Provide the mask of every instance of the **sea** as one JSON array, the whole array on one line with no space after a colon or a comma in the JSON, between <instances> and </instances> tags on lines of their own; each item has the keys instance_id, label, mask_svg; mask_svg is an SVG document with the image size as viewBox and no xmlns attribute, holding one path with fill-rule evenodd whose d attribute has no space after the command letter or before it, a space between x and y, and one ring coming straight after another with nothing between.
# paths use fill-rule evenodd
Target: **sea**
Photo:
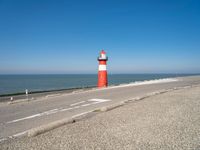
<instances>
[{"instance_id":1,"label":"sea","mask_svg":"<svg viewBox=\"0 0 200 150\"><path fill-rule=\"evenodd\" d=\"M30 92L41 92L48 91L61 90L68 89L92 87L96 87L97 81L97 75L95 74L54 74L46 75L48 74L42 75L0 75L0 96L9 94L13 94L24 93L26 89ZM175 77L188 76L194 74L110 74L109 73L108 78L109 85L116 85L128 83L132 83L137 81L141 81L159 79Z\"/></svg>"}]
</instances>

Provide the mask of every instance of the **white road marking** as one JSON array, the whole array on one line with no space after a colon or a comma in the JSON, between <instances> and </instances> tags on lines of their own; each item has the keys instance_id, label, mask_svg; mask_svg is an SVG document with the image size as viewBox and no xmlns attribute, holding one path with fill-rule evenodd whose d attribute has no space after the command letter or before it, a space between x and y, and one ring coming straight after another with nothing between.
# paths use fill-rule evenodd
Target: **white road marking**
<instances>
[{"instance_id":1,"label":"white road marking","mask_svg":"<svg viewBox=\"0 0 200 150\"><path fill-rule=\"evenodd\" d=\"M80 108L80 106L77 106L72 109L75 109Z\"/></svg>"},{"instance_id":2,"label":"white road marking","mask_svg":"<svg viewBox=\"0 0 200 150\"><path fill-rule=\"evenodd\" d=\"M27 131L25 131L12 135L12 137L18 137L23 135L27 133Z\"/></svg>"},{"instance_id":3,"label":"white road marking","mask_svg":"<svg viewBox=\"0 0 200 150\"><path fill-rule=\"evenodd\" d=\"M42 115L40 114L36 114L34 115L33 115L26 117L14 120L7 122L7 124L18 122L20 121L29 119L34 118Z\"/></svg>"},{"instance_id":4,"label":"white road marking","mask_svg":"<svg viewBox=\"0 0 200 150\"><path fill-rule=\"evenodd\" d=\"M56 113L58 109L55 109L51 110L41 113L41 115L47 115L51 114Z\"/></svg>"},{"instance_id":5,"label":"white road marking","mask_svg":"<svg viewBox=\"0 0 200 150\"><path fill-rule=\"evenodd\" d=\"M36 117L39 117L52 114L60 112L62 112L75 109L82 107L84 107L96 104L111 101L107 99L88 99L90 100L86 100L89 102L93 102L91 103L86 104L78 106L75 105L81 104L86 102L86 101L82 101L77 103L71 104L72 105L76 107L64 108L58 108L50 110L40 113L29 116L23 118L17 119L7 122L7 124L14 123L21 121L27 120L28 119L32 119ZM13 135L9 136L5 138L1 138L0 141L1 142L14 138L22 136L28 132L26 131L22 131L24 132L17 133ZM71 117L74 118L79 117L83 115L85 115L92 112L92 110L90 111L85 112L78 114L77 114Z\"/></svg>"},{"instance_id":6,"label":"white road marking","mask_svg":"<svg viewBox=\"0 0 200 150\"><path fill-rule=\"evenodd\" d=\"M51 94L44 96L47 98L56 96L60 96L62 94Z\"/></svg>"},{"instance_id":7,"label":"white road marking","mask_svg":"<svg viewBox=\"0 0 200 150\"><path fill-rule=\"evenodd\" d=\"M72 116L72 118L74 118L87 114L92 112L93 111L89 111L85 112Z\"/></svg>"},{"instance_id":8,"label":"white road marking","mask_svg":"<svg viewBox=\"0 0 200 150\"><path fill-rule=\"evenodd\" d=\"M52 110L46 111L42 113L35 114L30 116L18 119L7 122L7 124L13 123L25 120L30 119L41 116L46 115L52 114L57 112L56 111L59 109L54 109Z\"/></svg>"},{"instance_id":9,"label":"white road marking","mask_svg":"<svg viewBox=\"0 0 200 150\"><path fill-rule=\"evenodd\" d=\"M86 100L89 102L93 102L91 103L86 104L78 106L75 105L81 104L87 102L85 101L83 101L72 104L69 106L73 106L72 105L76 107L64 108L58 108L50 110L40 113L29 116L22 118L17 119L10 121L6 122L6 124L15 123L17 122L26 120L31 119L38 117L44 116L47 115L54 114L60 112L62 112L70 110L77 109L81 107L84 107L96 104L111 101L107 99L88 99L90 100Z\"/></svg>"},{"instance_id":10,"label":"white road marking","mask_svg":"<svg viewBox=\"0 0 200 150\"><path fill-rule=\"evenodd\" d=\"M82 105L80 106L84 107L92 105L92 103L87 104Z\"/></svg>"},{"instance_id":11,"label":"white road marking","mask_svg":"<svg viewBox=\"0 0 200 150\"><path fill-rule=\"evenodd\" d=\"M91 99L87 101L97 102L96 103L96 104L99 103L111 101L112 100L106 99Z\"/></svg>"},{"instance_id":12,"label":"white road marking","mask_svg":"<svg viewBox=\"0 0 200 150\"><path fill-rule=\"evenodd\" d=\"M20 132L13 135L9 136L5 138L1 138L0 141L0 143L7 140L19 137L24 135L29 131L25 130L27 131ZM85 115L92 112L93 111L88 111L86 112L85 112L72 116L72 118L75 118L80 116ZM63 109L60 111L65 110L70 110L70 108L66 109ZM72 109L72 108L71 107L71 109Z\"/></svg>"},{"instance_id":13,"label":"white road marking","mask_svg":"<svg viewBox=\"0 0 200 150\"><path fill-rule=\"evenodd\" d=\"M74 106L80 104L85 103L85 101L79 101L81 102L74 103L69 106Z\"/></svg>"},{"instance_id":14,"label":"white road marking","mask_svg":"<svg viewBox=\"0 0 200 150\"><path fill-rule=\"evenodd\" d=\"M19 133L17 133L16 134L3 138L0 139L0 143L4 141L6 141L10 139L16 138L24 135L27 133L27 130Z\"/></svg>"},{"instance_id":15,"label":"white road marking","mask_svg":"<svg viewBox=\"0 0 200 150\"><path fill-rule=\"evenodd\" d=\"M60 112L71 110L74 108L64 108L66 109L61 109Z\"/></svg>"}]
</instances>

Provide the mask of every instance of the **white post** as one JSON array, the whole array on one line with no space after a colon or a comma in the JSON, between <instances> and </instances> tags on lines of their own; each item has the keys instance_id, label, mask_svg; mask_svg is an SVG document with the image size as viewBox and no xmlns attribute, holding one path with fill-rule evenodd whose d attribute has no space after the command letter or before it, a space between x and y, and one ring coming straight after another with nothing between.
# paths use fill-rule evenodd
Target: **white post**
<instances>
[{"instance_id":1,"label":"white post","mask_svg":"<svg viewBox=\"0 0 200 150\"><path fill-rule=\"evenodd\" d=\"M28 99L28 89L25 90L25 91L27 99Z\"/></svg>"}]
</instances>

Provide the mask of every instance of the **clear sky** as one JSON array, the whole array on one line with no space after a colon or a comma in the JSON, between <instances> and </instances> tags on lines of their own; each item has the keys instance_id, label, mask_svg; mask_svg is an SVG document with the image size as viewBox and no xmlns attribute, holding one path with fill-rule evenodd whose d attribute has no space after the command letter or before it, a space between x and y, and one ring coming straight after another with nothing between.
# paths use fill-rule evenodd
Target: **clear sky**
<instances>
[{"instance_id":1,"label":"clear sky","mask_svg":"<svg viewBox=\"0 0 200 150\"><path fill-rule=\"evenodd\" d=\"M24 74L73 73L97 73L98 64L97 59L98 54L101 49L105 49L109 58L108 65L108 71L111 73L200 73L200 0L90 0L92 1L84 0L0 0L0 74Z\"/></svg>"}]
</instances>

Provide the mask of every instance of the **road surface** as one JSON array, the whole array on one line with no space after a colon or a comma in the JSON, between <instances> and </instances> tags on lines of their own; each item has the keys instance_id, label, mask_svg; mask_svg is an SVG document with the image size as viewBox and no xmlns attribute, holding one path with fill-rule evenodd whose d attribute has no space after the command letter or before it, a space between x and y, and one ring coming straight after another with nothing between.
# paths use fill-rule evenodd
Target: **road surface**
<instances>
[{"instance_id":1,"label":"road surface","mask_svg":"<svg viewBox=\"0 0 200 150\"><path fill-rule=\"evenodd\" d=\"M150 93L166 89L171 89L177 87L182 87L200 84L200 76L192 76L190 77L182 77L171 80L173 81L161 82L143 82L146 84L139 84L133 85L128 86L124 85L116 87L111 87L103 89L96 89L75 93L69 93L56 96L52 97L51 96L34 100L16 103L12 104L2 103L0 105L0 141L2 141L8 137L15 136L23 135L27 130L65 118L76 116L85 113L89 112L94 109L109 105L122 101L135 98L136 97L141 97L149 93Z\"/></svg>"}]
</instances>

